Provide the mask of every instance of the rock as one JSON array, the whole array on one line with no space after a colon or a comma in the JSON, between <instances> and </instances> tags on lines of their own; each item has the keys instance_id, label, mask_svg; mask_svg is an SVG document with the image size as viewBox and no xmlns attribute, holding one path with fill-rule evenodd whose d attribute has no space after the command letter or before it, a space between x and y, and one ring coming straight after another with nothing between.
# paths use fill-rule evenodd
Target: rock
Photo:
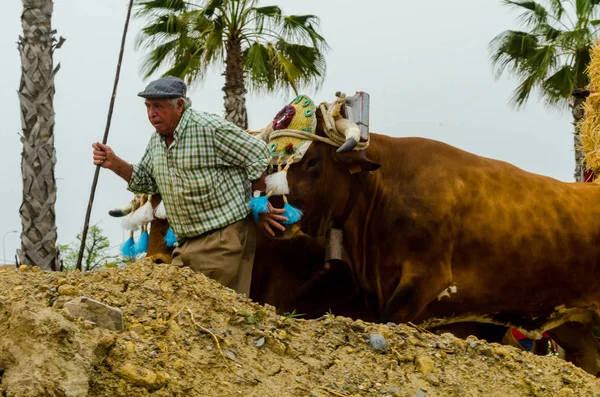
<instances>
[{"instance_id":1,"label":"rock","mask_svg":"<svg viewBox=\"0 0 600 397\"><path fill-rule=\"evenodd\" d=\"M60 295L70 296L74 296L78 294L78 292L76 288L72 286L67 284L64 284L60 286L59 285L58 292Z\"/></svg>"},{"instance_id":2,"label":"rock","mask_svg":"<svg viewBox=\"0 0 600 397\"><path fill-rule=\"evenodd\" d=\"M420 389L411 397L425 397L425 393L421 390Z\"/></svg>"},{"instance_id":3,"label":"rock","mask_svg":"<svg viewBox=\"0 0 600 397\"><path fill-rule=\"evenodd\" d=\"M80 317L86 320L94 322L98 327L110 330L121 332L124 330L124 324L121 310L104 304L86 297L78 297L64 304L64 308L68 313L74 317Z\"/></svg>"},{"instance_id":4,"label":"rock","mask_svg":"<svg viewBox=\"0 0 600 397\"><path fill-rule=\"evenodd\" d=\"M429 380L431 384L435 386L439 386L440 383L439 378L432 374L431 374L426 378Z\"/></svg>"},{"instance_id":5,"label":"rock","mask_svg":"<svg viewBox=\"0 0 600 397\"><path fill-rule=\"evenodd\" d=\"M418 356L415 361L416 367L421 373L426 374L430 373L433 369L434 367L434 363L432 359L426 356Z\"/></svg>"},{"instance_id":6,"label":"rock","mask_svg":"<svg viewBox=\"0 0 600 397\"><path fill-rule=\"evenodd\" d=\"M265 339L266 338L262 337L261 338L257 340L255 345L257 346L255 347L262 347L265 343Z\"/></svg>"},{"instance_id":7,"label":"rock","mask_svg":"<svg viewBox=\"0 0 600 397\"><path fill-rule=\"evenodd\" d=\"M166 385L169 379L168 375L159 372L155 372L149 369L140 367L131 363L126 363L116 371L118 375L126 381L134 385L143 387L151 391L159 389Z\"/></svg>"},{"instance_id":8,"label":"rock","mask_svg":"<svg viewBox=\"0 0 600 397\"><path fill-rule=\"evenodd\" d=\"M276 354L280 355L284 355L286 353L287 347L285 344L274 338L270 338L267 342L267 345L271 351L272 351Z\"/></svg>"},{"instance_id":9,"label":"rock","mask_svg":"<svg viewBox=\"0 0 600 397\"><path fill-rule=\"evenodd\" d=\"M369 346L373 349L377 351L382 351L386 350L387 347L387 343L384 336L380 334L371 334L369 337L368 342Z\"/></svg>"}]
</instances>

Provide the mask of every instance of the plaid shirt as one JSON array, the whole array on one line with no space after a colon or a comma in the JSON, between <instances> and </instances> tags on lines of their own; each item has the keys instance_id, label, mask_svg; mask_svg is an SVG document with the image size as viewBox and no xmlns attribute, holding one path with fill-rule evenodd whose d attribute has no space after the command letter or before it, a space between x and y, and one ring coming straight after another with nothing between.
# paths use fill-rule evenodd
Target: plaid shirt
<instances>
[{"instance_id":1,"label":"plaid shirt","mask_svg":"<svg viewBox=\"0 0 600 397\"><path fill-rule=\"evenodd\" d=\"M232 124L213 114L187 109L183 114L177 127L174 132L174 140L168 149L164 137L158 133L153 135L139 164L133 166L133 174L127 189L135 193L161 193L169 222L179 241L200 235L208 231L220 228L244 218L250 213L249 202L252 194L250 181L259 179L269 164L270 156L265 143Z\"/></svg>"}]
</instances>

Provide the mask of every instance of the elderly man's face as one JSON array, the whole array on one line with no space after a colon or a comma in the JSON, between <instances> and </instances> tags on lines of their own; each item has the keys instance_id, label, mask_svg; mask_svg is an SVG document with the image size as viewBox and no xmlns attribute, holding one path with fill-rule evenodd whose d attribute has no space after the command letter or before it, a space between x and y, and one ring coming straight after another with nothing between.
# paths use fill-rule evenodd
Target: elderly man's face
<instances>
[{"instance_id":1,"label":"elderly man's face","mask_svg":"<svg viewBox=\"0 0 600 397\"><path fill-rule=\"evenodd\" d=\"M179 99L174 107L171 103L171 100L167 99L146 99L145 104L147 109L148 119L155 128L158 133L167 136L171 136L176 128L183 113L183 100Z\"/></svg>"}]
</instances>

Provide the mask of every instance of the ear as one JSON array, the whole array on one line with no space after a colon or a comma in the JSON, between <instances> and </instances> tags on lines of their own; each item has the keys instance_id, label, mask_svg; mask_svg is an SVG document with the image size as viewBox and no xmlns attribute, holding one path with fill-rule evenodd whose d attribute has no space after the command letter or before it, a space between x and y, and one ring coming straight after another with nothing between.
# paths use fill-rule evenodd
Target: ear
<instances>
[{"instance_id":1,"label":"ear","mask_svg":"<svg viewBox=\"0 0 600 397\"><path fill-rule=\"evenodd\" d=\"M346 153L340 154L334 151L333 152L333 158L335 162L342 164L348 167L349 172L353 174L358 172L362 172L373 171L378 170L381 166L380 164L372 161L366 157L366 153L363 151L357 151L353 150Z\"/></svg>"}]
</instances>

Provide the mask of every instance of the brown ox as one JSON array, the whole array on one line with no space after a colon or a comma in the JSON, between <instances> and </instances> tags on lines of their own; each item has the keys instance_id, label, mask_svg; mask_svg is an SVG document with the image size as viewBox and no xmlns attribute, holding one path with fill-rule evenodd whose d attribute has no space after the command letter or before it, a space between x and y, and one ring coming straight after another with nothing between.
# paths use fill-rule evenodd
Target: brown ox
<instances>
[{"instance_id":1,"label":"brown ox","mask_svg":"<svg viewBox=\"0 0 600 397\"><path fill-rule=\"evenodd\" d=\"M335 224L342 222L354 190L358 194L352 212L343 225L345 258L362 291L376 299L374 303L380 321L415 322L430 327L461 321L476 321L516 327L538 339L547 330L564 349L571 350L573 362L594 375L600 371L600 346L591 333L591 325L598 323L600 260L600 185L579 183L566 183L524 171L507 163L478 156L436 141L417 138L394 138L371 133L371 142L364 156L355 151L341 154L327 144L314 142L301 161L290 168L288 178L290 188L289 201L305 212L299 225L289 228L282 237L291 238L303 233L320 238Z\"/></svg>"},{"instance_id":2,"label":"brown ox","mask_svg":"<svg viewBox=\"0 0 600 397\"><path fill-rule=\"evenodd\" d=\"M257 233L257 246L253 270L250 298L259 303L274 305L281 314L294 311L304 314L308 318L317 318L330 311L336 315L375 322L377 309L371 306L375 300L362 291L347 266L335 261L327 269L324 265L325 250L323 241L304 236L291 240L276 240L269 238L263 233ZM431 330L438 333L450 332L461 338L473 335L491 342L501 342L520 347L519 343L510 339L511 332L506 333L506 328L489 324L467 323L457 323ZM169 227L168 221L156 217L151 225L147 255L157 263L170 263L173 249L166 246L164 239ZM152 197L152 204L155 208L161 200L160 194ZM121 210L112 210L110 215L123 216Z\"/></svg>"}]
</instances>

